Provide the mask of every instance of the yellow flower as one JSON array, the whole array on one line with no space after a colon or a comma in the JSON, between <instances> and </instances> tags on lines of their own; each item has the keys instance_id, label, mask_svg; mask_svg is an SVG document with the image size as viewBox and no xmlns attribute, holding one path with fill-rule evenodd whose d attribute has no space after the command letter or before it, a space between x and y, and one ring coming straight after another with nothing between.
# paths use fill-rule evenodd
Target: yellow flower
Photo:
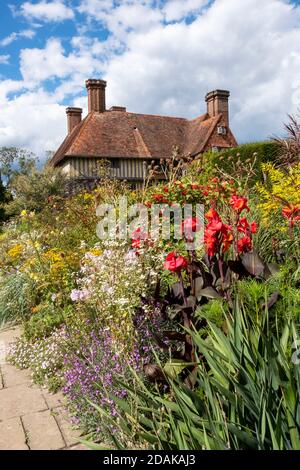
<instances>
[{"instance_id":1,"label":"yellow flower","mask_svg":"<svg viewBox=\"0 0 300 470\"><path fill-rule=\"evenodd\" d=\"M96 248L93 249L88 252L95 256L99 256L103 253L102 252L100 249Z\"/></svg>"},{"instance_id":2,"label":"yellow flower","mask_svg":"<svg viewBox=\"0 0 300 470\"><path fill-rule=\"evenodd\" d=\"M264 220L268 220L271 212L281 212L283 206L291 204L295 205L300 204L300 164L298 164L288 170L288 172L275 168L272 163L269 162L262 165L262 169L268 178L268 185L257 184L257 189L263 200L259 207L262 211Z\"/></svg>"},{"instance_id":3,"label":"yellow flower","mask_svg":"<svg viewBox=\"0 0 300 470\"><path fill-rule=\"evenodd\" d=\"M20 217L26 217L27 215L27 211L26 210L22 210L20 215L22 216Z\"/></svg>"},{"instance_id":4,"label":"yellow flower","mask_svg":"<svg viewBox=\"0 0 300 470\"><path fill-rule=\"evenodd\" d=\"M23 246L19 244L20 245L16 245L9 249L7 253L9 257L14 258L19 258L23 251Z\"/></svg>"}]
</instances>

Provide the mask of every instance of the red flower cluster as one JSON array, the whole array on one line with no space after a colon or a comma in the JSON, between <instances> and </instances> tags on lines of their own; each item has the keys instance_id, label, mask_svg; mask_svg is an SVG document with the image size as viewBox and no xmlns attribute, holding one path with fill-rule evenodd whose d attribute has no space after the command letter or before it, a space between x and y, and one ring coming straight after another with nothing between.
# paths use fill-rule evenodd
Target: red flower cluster
<instances>
[{"instance_id":1,"label":"red flower cluster","mask_svg":"<svg viewBox=\"0 0 300 470\"><path fill-rule=\"evenodd\" d=\"M229 203L237 214L237 218L235 222L235 229L234 231L231 225L224 224L215 209L211 208L205 216L208 221L205 232L204 239L206 246L208 255L212 257L217 254L220 255L228 251L233 242L235 237L237 239L236 244L236 251L241 254L252 251L253 247L252 239L252 235L257 232L257 226L256 222L249 223L246 217L240 217L240 213L245 209L249 211L248 202L247 198L235 195L233 195ZM238 240L238 233L242 233L243 237Z\"/></svg>"},{"instance_id":2,"label":"red flower cluster","mask_svg":"<svg viewBox=\"0 0 300 470\"><path fill-rule=\"evenodd\" d=\"M285 206L282 210L282 213L283 217L287 218L289 221L290 226L292 227L294 226L296 222L300 222L300 206L299 204L295 205L291 204L289 206Z\"/></svg>"},{"instance_id":3,"label":"red flower cluster","mask_svg":"<svg viewBox=\"0 0 300 470\"><path fill-rule=\"evenodd\" d=\"M247 217L243 217L238 220L237 227L238 232L243 233L245 237L243 237L237 241L237 245L238 253L245 253L251 251L252 251L253 247L252 238L252 234L256 233L257 231L257 223L253 221L250 225L246 218Z\"/></svg>"},{"instance_id":4,"label":"red flower cluster","mask_svg":"<svg viewBox=\"0 0 300 470\"><path fill-rule=\"evenodd\" d=\"M169 253L166 258L164 264L164 268L172 272L176 272L179 273L184 269L187 267L187 260L182 256L177 256L175 252L174 251L170 253Z\"/></svg>"},{"instance_id":5,"label":"red flower cluster","mask_svg":"<svg viewBox=\"0 0 300 470\"><path fill-rule=\"evenodd\" d=\"M204 240L206 245L208 255L212 257L217 254L224 253L229 249L233 241L233 237L232 230L231 226L223 223L218 213L214 209L210 209L205 215L208 221L205 232L204 236Z\"/></svg>"},{"instance_id":6,"label":"red flower cluster","mask_svg":"<svg viewBox=\"0 0 300 470\"><path fill-rule=\"evenodd\" d=\"M171 184L163 186L160 191L151 195L151 202L159 203L163 203L171 205L174 201L182 203L187 202L199 201L199 197L203 202L210 203L217 199L227 203L233 195L236 193L235 184L234 180L225 181L217 177L213 177L209 183L204 185L196 182L189 183L187 182L176 181Z\"/></svg>"},{"instance_id":7,"label":"red flower cluster","mask_svg":"<svg viewBox=\"0 0 300 470\"><path fill-rule=\"evenodd\" d=\"M157 194L153 194L152 197L153 198L155 202L160 203L169 204L169 200L166 198L164 194L159 193Z\"/></svg>"},{"instance_id":8,"label":"red flower cluster","mask_svg":"<svg viewBox=\"0 0 300 470\"><path fill-rule=\"evenodd\" d=\"M252 222L250 225L246 218L247 217L244 217L239 219L237 225L237 229L240 233L249 234L253 234L257 232L257 224L256 222Z\"/></svg>"},{"instance_id":9,"label":"red flower cluster","mask_svg":"<svg viewBox=\"0 0 300 470\"><path fill-rule=\"evenodd\" d=\"M235 211L239 214L245 209L248 211L250 210L247 204L247 198L240 196L234 195L231 197L230 204Z\"/></svg>"},{"instance_id":10,"label":"red flower cluster","mask_svg":"<svg viewBox=\"0 0 300 470\"><path fill-rule=\"evenodd\" d=\"M253 247L252 238L249 236L247 235L238 240L237 244L238 252L241 253L246 253L252 251Z\"/></svg>"}]
</instances>

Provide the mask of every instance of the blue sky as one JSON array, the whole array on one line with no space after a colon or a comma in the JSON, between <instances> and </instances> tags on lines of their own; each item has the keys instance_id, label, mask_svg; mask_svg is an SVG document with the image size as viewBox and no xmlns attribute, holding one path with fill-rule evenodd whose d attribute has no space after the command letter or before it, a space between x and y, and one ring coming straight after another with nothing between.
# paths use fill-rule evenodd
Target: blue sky
<instances>
[{"instance_id":1,"label":"blue sky","mask_svg":"<svg viewBox=\"0 0 300 470\"><path fill-rule=\"evenodd\" d=\"M281 132L287 113L295 114L300 105L300 1L276 0L37 0L1 0L0 12L0 146L12 145L26 147L43 156L46 150L55 150L66 134L65 106L70 105L81 106L86 113L87 103L84 83L87 78L103 78L107 80L107 106L122 105L134 112L162 114L192 118L205 112L204 93L218 87L231 90L230 106L231 126L240 142L260 140Z\"/></svg>"}]
</instances>

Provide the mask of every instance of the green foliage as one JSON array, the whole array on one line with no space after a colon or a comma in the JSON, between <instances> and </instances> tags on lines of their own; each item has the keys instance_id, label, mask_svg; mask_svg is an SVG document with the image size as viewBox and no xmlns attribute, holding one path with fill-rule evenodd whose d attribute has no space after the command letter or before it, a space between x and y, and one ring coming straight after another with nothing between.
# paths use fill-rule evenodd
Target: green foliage
<instances>
[{"instance_id":1,"label":"green foliage","mask_svg":"<svg viewBox=\"0 0 300 470\"><path fill-rule=\"evenodd\" d=\"M30 367L36 382L55 390L64 383L74 415L84 429L104 438L104 424L118 448L133 444L140 448L148 446L160 449L299 449L299 371L291 360L293 342L296 338L296 326L300 321L300 293L299 242L287 237L287 230L278 230L284 223L281 212L267 213L266 221L262 218L261 195L253 183L259 180L267 187L261 169L262 162L275 161L277 144L267 142L241 146L237 149L208 154L192 164L174 157L166 171L169 181L146 189L143 194L129 191L115 181L104 179L100 187L91 192L84 191L66 198L64 176L51 170L38 171L30 160L19 161L18 172L13 170L20 155L17 149L0 151L0 165L6 172L14 198L8 205L10 214L22 214L6 225L0 237L0 321L22 321L25 333L10 354L10 361L21 368ZM165 251L175 250L180 255L185 249L184 241L169 240L142 246L137 255L130 249L130 241L98 241L95 228L97 223L96 208L99 203L118 204L119 194L127 194L129 203L145 201L150 206L161 199L167 204L204 203L206 209L214 207L228 226L235 226L237 219L230 206L231 195L245 194L251 211L249 222L258 222L258 230L253 231L253 244L246 254L239 253L233 242L226 256L219 246L214 257L203 257L203 250L188 255L193 262L174 285L174 274L162 274ZM101 418L91 408L90 401L95 401ZM280 265L280 272L273 273L274 262ZM116 394L116 406L111 402L112 394ZM119 381L115 388L114 380L118 375Z\"/></svg>"},{"instance_id":2,"label":"green foliage","mask_svg":"<svg viewBox=\"0 0 300 470\"><path fill-rule=\"evenodd\" d=\"M37 160L35 155L31 152L25 149L14 147L0 147L0 176L5 180L6 186L9 186L12 178L18 175L23 174L25 175L32 170L35 166Z\"/></svg>"},{"instance_id":3,"label":"green foliage","mask_svg":"<svg viewBox=\"0 0 300 470\"><path fill-rule=\"evenodd\" d=\"M241 145L234 149L224 150L220 152L209 152L203 155L202 165L207 173L214 172L218 174L220 172L234 176L241 176L249 179L250 186L252 186L258 181L262 181L263 177L261 167L262 164L268 162L275 162L279 153L279 147L277 143L270 141L265 142L249 143ZM254 164L251 176L246 170L250 163Z\"/></svg>"},{"instance_id":4,"label":"green foliage","mask_svg":"<svg viewBox=\"0 0 300 470\"><path fill-rule=\"evenodd\" d=\"M203 319L203 318L215 324L216 326L221 327L224 322L224 316L225 312L228 313L228 306L226 302L222 299L212 299L211 301L197 309L195 313L195 318L199 317Z\"/></svg>"},{"instance_id":5,"label":"green foliage","mask_svg":"<svg viewBox=\"0 0 300 470\"><path fill-rule=\"evenodd\" d=\"M54 329L58 328L65 320L63 312L60 308L52 304L45 303L35 308L35 312L28 320L24 325L24 335L27 340L36 340L50 335Z\"/></svg>"},{"instance_id":6,"label":"green foliage","mask_svg":"<svg viewBox=\"0 0 300 470\"><path fill-rule=\"evenodd\" d=\"M40 212L46 207L53 198L63 198L65 191L65 177L59 170L47 169L40 171L35 168L33 168L25 174L21 173L13 177L10 183L10 189L14 196L12 201L7 205L7 213L14 215L20 214L23 210Z\"/></svg>"},{"instance_id":7,"label":"green foliage","mask_svg":"<svg viewBox=\"0 0 300 470\"><path fill-rule=\"evenodd\" d=\"M10 321L14 322L19 320L25 320L30 314L30 310L31 306L34 302L35 294L34 284L28 276L19 273L17 274L11 274L0 279L0 324L6 322Z\"/></svg>"},{"instance_id":8,"label":"green foliage","mask_svg":"<svg viewBox=\"0 0 300 470\"><path fill-rule=\"evenodd\" d=\"M127 389L131 397L136 396L138 414L131 415L126 400L114 398L119 407L127 412L127 419L120 419L118 423L123 432L143 443L147 442L150 448L169 450L224 450L228 449L283 450L300 450L300 369L292 357L292 345L297 339L296 326L288 320L282 332L270 330L268 309L263 310L258 322L248 316L241 302L236 300L233 315L227 319L227 334L211 323L207 339L203 340L197 331L193 333L193 339L197 347L199 358L198 367L195 371L195 386L192 390L185 383L169 380L170 392L167 396L150 391L140 382L140 390ZM122 449L122 445L115 438L115 444L118 449ZM95 405L100 414L104 412L99 406Z\"/></svg>"}]
</instances>

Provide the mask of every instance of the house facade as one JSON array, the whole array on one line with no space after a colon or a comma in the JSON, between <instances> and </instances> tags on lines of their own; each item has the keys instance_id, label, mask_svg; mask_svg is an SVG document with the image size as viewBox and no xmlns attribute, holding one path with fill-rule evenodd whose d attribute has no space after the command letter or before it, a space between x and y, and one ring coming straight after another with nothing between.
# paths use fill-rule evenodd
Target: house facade
<instances>
[{"instance_id":1,"label":"house facade","mask_svg":"<svg viewBox=\"0 0 300 470\"><path fill-rule=\"evenodd\" d=\"M68 134L59 148L48 163L49 167L58 167L72 180L91 183L99 179L99 161L104 160L109 162L111 175L117 179L129 181L134 187L140 187L147 176L147 170L149 163L153 161L159 163L161 159L171 158L175 147L180 154L196 158L208 150L216 151L237 146L236 140L230 129L229 122L229 92L224 90L216 90L206 94L206 112L202 115L191 120L182 118L132 113L128 112L124 107L116 106L106 109L105 91L106 87L106 82L102 80L91 79L86 82L88 101L88 115L82 120L82 109L71 107L66 108Z\"/></svg>"}]
</instances>

